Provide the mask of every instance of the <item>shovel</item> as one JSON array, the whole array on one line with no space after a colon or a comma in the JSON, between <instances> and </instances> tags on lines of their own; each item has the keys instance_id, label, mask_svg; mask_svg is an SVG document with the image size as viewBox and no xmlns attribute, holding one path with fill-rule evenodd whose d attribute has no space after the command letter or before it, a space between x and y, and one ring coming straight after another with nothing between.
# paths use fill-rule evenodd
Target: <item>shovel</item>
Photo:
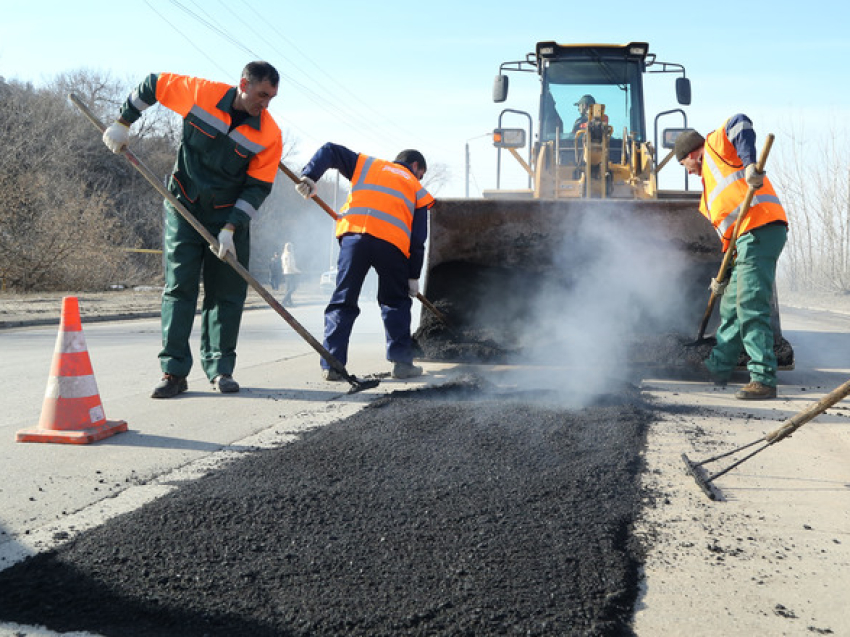
<instances>
[{"instance_id":1,"label":"shovel","mask_svg":"<svg viewBox=\"0 0 850 637\"><path fill-rule=\"evenodd\" d=\"M699 462L693 462L683 453L681 457L685 464L688 472L711 500L723 500L722 495L713 483L714 480L770 446L789 436L803 425L822 413L850 394L850 379L812 406L800 412L783 422L779 428L759 439L730 451ZM764 442L760 447L734 462L724 469L709 475L705 469L704 465L738 453L756 445Z\"/></svg>"},{"instance_id":2,"label":"shovel","mask_svg":"<svg viewBox=\"0 0 850 637\"><path fill-rule=\"evenodd\" d=\"M735 224L728 248L725 254L715 280L721 282L725 279L727 270L735 250L734 248L742 221L749 211L756 189L750 186L742 204L741 209ZM686 346L696 346L711 342L711 339L706 339L704 335L718 297L712 290L706 310L700 324L696 340ZM762 152L756 167L759 172L763 172L775 136L771 132L766 138Z\"/></svg>"},{"instance_id":3,"label":"shovel","mask_svg":"<svg viewBox=\"0 0 850 637\"><path fill-rule=\"evenodd\" d=\"M416 298L430 311L434 314L434 316L448 328L451 328L445 315L441 312L425 297L421 293L417 293ZM339 218L338 214L325 202L317 195L310 198L316 203L336 222ZM281 161L278 167L296 184L300 183L300 178Z\"/></svg>"},{"instance_id":4,"label":"shovel","mask_svg":"<svg viewBox=\"0 0 850 637\"><path fill-rule=\"evenodd\" d=\"M229 251L224 259L242 278L246 280L275 311L337 372L351 385L350 394L378 386L379 379L360 380L348 373L344 366L307 331L250 273ZM218 253L219 243L207 230L160 182L159 178L127 148L123 152L125 157L142 175L210 245ZM103 134L105 127L95 115L73 92L68 97Z\"/></svg>"}]
</instances>

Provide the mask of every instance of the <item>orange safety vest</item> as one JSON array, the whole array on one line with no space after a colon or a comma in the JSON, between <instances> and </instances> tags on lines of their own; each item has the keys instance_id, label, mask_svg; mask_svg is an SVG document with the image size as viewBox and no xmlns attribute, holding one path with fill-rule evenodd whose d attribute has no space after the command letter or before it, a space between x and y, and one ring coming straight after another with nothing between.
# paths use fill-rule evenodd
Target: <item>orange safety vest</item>
<instances>
[{"instance_id":1,"label":"orange safety vest","mask_svg":"<svg viewBox=\"0 0 850 637\"><path fill-rule=\"evenodd\" d=\"M578 128L581 129L586 129L588 125L589 120L587 118L585 121L580 124ZM607 115L603 115L601 119L601 120L604 125L608 125L609 121L609 119Z\"/></svg>"},{"instance_id":2,"label":"orange safety vest","mask_svg":"<svg viewBox=\"0 0 850 637\"><path fill-rule=\"evenodd\" d=\"M204 79L162 72L158 77L156 87L156 98L159 103L179 114L204 135L211 136L214 132L203 130L208 126L217 132L227 135L231 122L230 114L220 109L219 104L224 96L234 86ZM235 152L239 153L242 146L244 155L253 154L247 172L249 176L264 182L274 183L279 166L279 159L282 149L280 129L267 109L260 114L260 130L244 123L229 133L229 137L235 141L237 146ZM266 150L273 150L276 152L262 152Z\"/></svg>"},{"instance_id":3,"label":"orange safety vest","mask_svg":"<svg viewBox=\"0 0 850 637\"><path fill-rule=\"evenodd\" d=\"M351 191L345 204L340 211L336 227L336 237L351 233L366 233L386 241L397 247L409 258L413 215L416 209L424 207L430 208L434 203L434 199L407 168L399 164L359 154L351 183Z\"/></svg>"},{"instance_id":4,"label":"orange safety vest","mask_svg":"<svg viewBox=\"0 0 850 637\"><path fill-rule=\"evenodd\" d=\"M721 237L723 253L728 249L734 228L749 187L745 179L745 168L732 143L727 136L724 126L709 134L705 141L701 174L704 186L699 208L701 213L708 218ZM786 214L768 178L765 176L763 187L754 193L749 211L739 227L739 236L751 230L775 221L787 222Z\"/></svg>"}]
</instances>

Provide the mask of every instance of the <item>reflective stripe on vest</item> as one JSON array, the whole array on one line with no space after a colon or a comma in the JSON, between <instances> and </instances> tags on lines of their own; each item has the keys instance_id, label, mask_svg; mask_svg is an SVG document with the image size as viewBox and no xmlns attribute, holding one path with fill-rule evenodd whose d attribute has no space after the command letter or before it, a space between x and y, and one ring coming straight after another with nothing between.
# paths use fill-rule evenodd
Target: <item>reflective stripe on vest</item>
<instances>
[{"instance_id":1,"label":"reflective stripe on vest","mask_svg":"<svg viewBox=\"0 0 850 637\"><path fill-rule=\"evenodd\" d=\"M434 200L407 168L396 163L370 157L360 154L358 158L355 170L351 180L352 186L347 202L341 209L336 228L336 237L348 233L366 233L389 242L399 248L406 256L410 257L410 240L414 209L430 205Z\"/></svg>"},{"instance_id":2,"label":"reflective stripe on vest","mask_svg":"<svg viewBox=\"0 0 850 637\"><path fill-rule=\"evenodd\" d=\"M741 211L741 207L748 191L748 186L745 179L745 168L726 134L725 125L710 134L705 141L703 157L702 177L704 181L704 190L699 210L709 219L720 235L724 253L728 248L733 229ZM754 194L749 211L739 227L739 235L774 221L787 221L786 215L769 179L765 177L763 186Z\"/></svg>"}]
</instances>

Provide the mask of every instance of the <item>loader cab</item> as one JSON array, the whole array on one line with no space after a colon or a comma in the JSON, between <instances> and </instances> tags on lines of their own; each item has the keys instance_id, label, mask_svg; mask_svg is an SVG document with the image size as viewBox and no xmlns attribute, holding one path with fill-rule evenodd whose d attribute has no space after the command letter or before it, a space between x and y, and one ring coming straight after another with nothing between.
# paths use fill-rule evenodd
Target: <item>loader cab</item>
<instances>
[{"instance_id":1,"label":"loader cab","mask_svg":"<svg viewBox=\"0 0 850 637\"><path fill-rule=\"evenodd\" d=\"M506 109L502 113L523 114L529 121L527 172L530 180L530 189L535 197L588 196L653 197L658 190L650 170L656 159L653 138L647 133L644 91L644 73L675 73L683 75L676 82L676 97L680 104L690 104L690 84L681 65L656 61L647 43L635 42L620 45L606 44L562 44L546 41L536 43L535 53L528 53L525 60L503 63L493 88L493 101L502 102L507 99L508 77L505 72L537 73L540 84L536 131L532 130L533 116L529 112ZM594 105L592 122L582 123L579 106L588 97ZM509 149L517 158L519 149L493 142L499 150L496 192L500 192L501 149ZM656 118L675 113L685 116L681 108L659 114Z\"/></svg>"},{"instance_id":2,"label":"loader cab","mask_svg":"<svg viewBox=\"0 0 850 637\"><path fill-rule=\"evenodd\" d=\"M633 43L623 46L580 46L558 45L552 42L540 42L536 49L537 69L541 83L538 145L556 140L560 149L560 164L575 163L576 132L574 128L580 119L579 101L586 96L591 96L595 103L604 106L605 122L611 127L610 158L611 163L621 163L624 138L628 139L630 135L639 143L646 141L644 104L642 79L648 47L645 43Z\"/></svg>"}]
</instances>

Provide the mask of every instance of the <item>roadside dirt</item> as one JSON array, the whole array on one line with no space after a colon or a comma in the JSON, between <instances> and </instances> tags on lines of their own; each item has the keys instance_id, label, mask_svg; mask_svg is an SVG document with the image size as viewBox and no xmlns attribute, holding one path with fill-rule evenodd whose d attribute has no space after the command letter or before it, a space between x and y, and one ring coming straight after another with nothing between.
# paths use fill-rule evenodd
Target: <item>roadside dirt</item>
<instances>
[{"instance_id":1,"label":"roadside dirt","mask_svg":"<svg viewBox=\"0 0 850 637\"><path fill-rule=\"evenodd\" d=\"M82 322L139 318L159 316L161 303L161 288L147 286L139 288L99 292L47 292L23 294L5 292L0 294L0 329L33 325L58 325L60 320L63 296L74 296L78 298ZM268 307L265 301L253 289L249 288L245 309Z\"/></svg>"}]
</instances>

